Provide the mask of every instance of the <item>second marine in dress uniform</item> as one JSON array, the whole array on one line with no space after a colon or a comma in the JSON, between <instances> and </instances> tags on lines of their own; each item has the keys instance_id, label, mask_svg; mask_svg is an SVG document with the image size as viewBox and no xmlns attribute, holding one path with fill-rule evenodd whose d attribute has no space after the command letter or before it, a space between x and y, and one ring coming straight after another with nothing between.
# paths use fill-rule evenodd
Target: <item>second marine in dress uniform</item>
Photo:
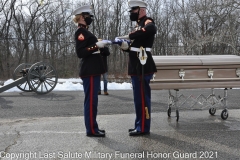
<instances>
[{"instance_id":1,"label":"second marine in dress uniform","mask_svg":"<svg viewBox=\"0 0 240 160\"><path fill-rule=\"evenodd\" d=\"M155 36L157 30L154 22L152 18L146 16L146 8L147 4L145 2L138 0L132 0L128 2L131 8L130 13L130 21L137 21L137 26L135 31L124 37L130 39L131 43L130 45L126 42L122 42L121 47L123 50L129 52L129 56L128 73L131 77L133 88L134 101L135 107L136 117L134 127L135 128L129 129L129 136L145 135L150 133L151 113L151 89L149 84L155 71L156 73L157 70L151 54L151 50L154 42Z\"/></svg>"},{"instance_id":2,"label":"second marine in dress uniform","mask_svg":"<svg viewBox=\"0 0 240 160\"><path fill-rule=\"evenodd\" d=\"M107 47L105 47L105 43L97 40L96 36L91 33L88 29L88 26L91 24L93 16L90 14L91 10L91 5L85 5L75 10L73 13L75 16L73 20L78 26L78 28L75 33L76 49L77 56L81 59L79 76L80 76L83 82L83 86L85 95L84 104L84 116L86 131L87 136L96 137L105 137L105 130L100 130L97 123L96 119L97 115L98 97L98 93L100 82L100 75L106 72L101 55L99 54L104 52L109 55L109 51Z\"/></svg>"}]
</instances>

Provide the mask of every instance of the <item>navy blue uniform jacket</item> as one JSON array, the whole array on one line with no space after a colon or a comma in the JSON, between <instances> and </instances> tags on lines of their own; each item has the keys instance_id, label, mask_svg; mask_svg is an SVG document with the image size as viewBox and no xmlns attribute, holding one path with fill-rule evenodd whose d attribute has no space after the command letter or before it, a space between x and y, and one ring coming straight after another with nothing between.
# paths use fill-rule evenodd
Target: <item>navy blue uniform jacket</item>
<instances>
[{"instance_id":1,"label":"navy blue uniform jacket","mask_svg":"<svg viewBox=\"0 0 240 160\"><path fill-rule=\"evenodd\" d=\"M134 47L139 48L142 46L144 48L152 48L154 42L155 36L157 30L153 20L151 18L147 17L142 17L138 22L138 26L137 30L129 34L129 38L133 41L132 42L130 45L130 47ZM137 54L137 52L129 50L126 51L129 52L129 56L128 73L130 75L140 75L142 74L141 69L141 64ZM154 74L152 73L157 72L156 66L154 60L153 60L151 52L146 52L148 56L146 63L144 66L144 73L145 75L150 74ZM148 22L149 20L149 24Z\"/></svg>"},{"instance_id":2,"label":"navy blue uniform jacket","mask_svg":"<svg viewBox=\"0 0 240 160\"><path fill-rule=\"evenodd\" d=\"M99 49L96 45L97 40L98 41L95 35L94 35L89 31L85 28L81 27L75 32L76 49L77 57L81 59L80 66L80 70L79 75L80 77L84 77L91 76L100 75L106 72L106 71L101 54L93 54L94 52L99 51ZM106 47L100 49L100 53L103 55L104 54L108 54L109 56L109 49Z\"/></svg>"}]
</instances>

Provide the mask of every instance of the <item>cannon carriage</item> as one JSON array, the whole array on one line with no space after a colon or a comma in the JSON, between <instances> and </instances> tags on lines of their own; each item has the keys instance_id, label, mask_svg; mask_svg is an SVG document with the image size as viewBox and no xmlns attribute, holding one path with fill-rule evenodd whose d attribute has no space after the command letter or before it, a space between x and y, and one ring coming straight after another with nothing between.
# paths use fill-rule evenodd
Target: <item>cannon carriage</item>
<instances>
[{"instance_id":1,"label":"cannon carriage","mask_svg":"<svg viewBox=\"0 0 240 160\"><path fill-rule=\"evenodd\" d=\"M21 64L14 70L13 75L13 80L15 81L2 87L0 87L0 93L1 93L12 88L16 86L16 87L25 92L34 92L38 94L46 94L52 91L55 87L57 83L58 79L58 77L57 72L53 66L47 63L43 62L38 62L34 64L24 63Z\"/></svg>"}]
</instances>

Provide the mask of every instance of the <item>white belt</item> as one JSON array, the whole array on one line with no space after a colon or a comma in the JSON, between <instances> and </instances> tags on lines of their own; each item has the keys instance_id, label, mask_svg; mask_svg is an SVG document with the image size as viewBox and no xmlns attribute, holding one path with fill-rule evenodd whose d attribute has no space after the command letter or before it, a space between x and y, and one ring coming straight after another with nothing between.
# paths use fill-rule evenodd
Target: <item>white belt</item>
<instances>
[{"instance_id":1,"label":"white belt","mask_svg":"<svg viewBox=\"0 0 240 160\"><path fill-rule=\"evenodd\" d=\"M142 50L140 48L132 47L130 49L131 51L140 52ZM147 50L146 51L150 52L151 50L151 48L142 48Z\"/></svg>"},{"instance_id":2,"label":"white belt","mask_svg":"<svg viewBox=\"0 0 240 160\"><path fill-rule=\"evenodd\" d=\"M99 51L95 51L97 52L93 52L92 54L99 54L101 52Z\"/></svg>"}]
</instances>

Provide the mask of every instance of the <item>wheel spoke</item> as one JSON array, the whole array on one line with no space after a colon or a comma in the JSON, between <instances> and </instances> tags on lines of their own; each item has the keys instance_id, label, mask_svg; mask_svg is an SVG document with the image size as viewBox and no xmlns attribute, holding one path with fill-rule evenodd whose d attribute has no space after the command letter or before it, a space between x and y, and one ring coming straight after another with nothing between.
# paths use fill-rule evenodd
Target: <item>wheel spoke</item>
<instances>
[{"instance_id":1,"label":"wheel spoke","mask_svg":"<svg viewBox=\"0 0 240 160\"><path fill-rule=\"evenodd\" d=\"M44 81L44 85L48 93L48 91L49 91L47 87L45 82Z\"/></svg>"},{"instance_id":2,"label":"wheel spoke","mask_svg":"<svg viewBox=\"0 0 240 160\"><path fill-rule=\"evenodd\" d=\"M30 82L34 88L34 90L36 90L35 85L36 84L40 84L39 83L39 79L37 82L37 83L35 82L37 81L31 80ZM34 81L34 85L32 82L32 81Z\"/></svg>"},{"instance_id":3,"label":"wheel spoke","mask_svg":"<svg viewBox=\"0 0 240 160\"><path fill-rule=\"evenodd\" d=\"M48 65L46 69L43 74L44 75L45 74L49 67Z\"/></svg>"},{"instance_id":4,"label":"wheel spoke","mask_svg":"<svg viewBox=\"0 0 240 160\"><path fill-rule=\"evenodd\" d=\"M38 87L37 85L36 90L40 87L41 83L42 82L38 83Z\"/></svg>"},{"instance_id":5,"label":"wheel spoke","mask_svg":"<svg viewBox=\"0 0 240 160\"><path fill-rule=\"evenodd\" d=\"M38 75L36 75L32 73L29 73L32 75L36 77L41 77Z\"/></svg>"},{"instance_id":6,"label":"wheel spoke","mask_svg":"<svg viewBox=\"0 0 240 160\"><path fill-rule=\"evenodd\" d=\"M49 83L47 82L49 81L45 81L50 87L51 85L51 89L53 86Z\"/></svg>"},{"instance_id":7,"label":"wheel spoke","mask_svg":"<svg viewBox=\"0 0 240 160\"><path fill-rule=\"evenodd\" d=\"M54 71L52 70L48 72L45 76L46 76Z\"/></svg>"},{"instance_id":8,"label":"wheel spoke","mask_svg":"<svg viewBox=\"0 0 240 160\"><path fill-rule=\"evenodd\" d=\"M27 83L28 82L25 82L24 91L26 89Z\"/></svg>"},{"instance_id":9,"label":"wheel spoke","mask_svg":"<svg viewBox=\"0 0 240 160\"><path fill-rule=\"evenodd\" d=\"M34 87L34 83L33 85L32 81L28 82L33 86L31 87ZM33 90L35 89L33 88L32 88Z\"/></svg>"},{"instance_id":10,"label":"wheel spoke","mask_svg":"<svg viewBox=\"0 0 240 160\"><path fill-rule=\"evenodd\" d=\"M32 81L35 81L33 82L38 83L39 79L32 79Z\"/></svg>"},{"instance_id":11,"label":"wheel spoke","mask_svg":"<svg viewBox=\"0 0 240 160\"><path fill-rule=\"evenodd\" d=\"M43 92L43 84L41 82L41 92Z\"/></svg>"}]
</instances>

